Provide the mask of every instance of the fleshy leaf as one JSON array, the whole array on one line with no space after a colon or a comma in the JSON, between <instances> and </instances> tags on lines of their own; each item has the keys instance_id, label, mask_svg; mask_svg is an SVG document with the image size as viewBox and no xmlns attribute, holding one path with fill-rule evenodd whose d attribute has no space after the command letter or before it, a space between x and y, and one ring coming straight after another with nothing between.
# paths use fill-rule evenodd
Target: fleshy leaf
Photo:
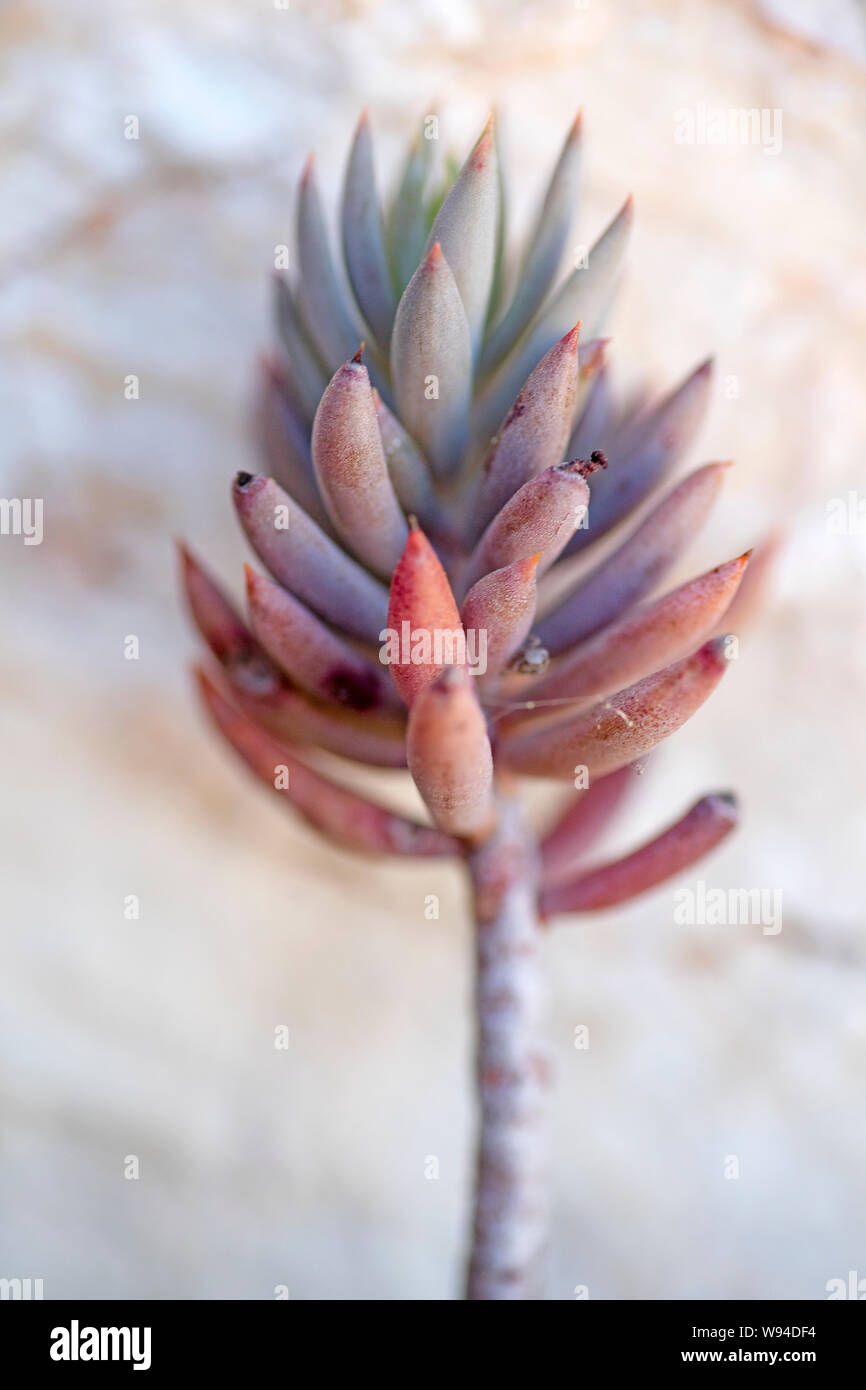
<instances>
[{"instance_id":1,"label":"fleshy leaf","mask_svg":"<svg viewBox=\"0 0 866 1390\"><path fill-rule=\"evenodd\" d=\"M397 281L402 292L421 262L427 234L427 227L423 196L432 161L433 140L426 138L426 131L420 130L412 140L400 182L392 204L388 220L388 244Z\"/></svg>"},{"instance_id":2,"label":"fleshy leaf","mask_svg":"<svg viewBox=\"0 0 866 1390\"><path fill-rule=\"evenodd\" d=\"M460 616L448 579L436 554L423 532L415 525L410 531L392 579L388 613L388 632L395 637L399 647L396 660L389 654L389 664L394 683L405 703L410 706L421 689L440 674L444 666L460 659L462 628ZM440 647L441 660L435 661L437 637Z\"/></svg>"},{"instance_id":3,"label":"fleshy leaf","mask_svg":"<svg viewBox=\"0 0 866 1390\"><path fill-rule=\"evenodd\" d=\"M454 472L460 464L466 444L472 392L472 368L469 326L455 279L437 241L410 281L398 306L391 343L391 367L398 412L403 425L420 446L435 472L443 476Z\"/></svg>"},{"instance_id":4,"label":"fleshy leaf","mask_svg":"<svg viewBox=\"0 0 866 1390\"><path fill-rule=\"evenodd\" d=\"M346 170L342 210L342 239L346 266L358 305L379 346L387 355L396 303L386 251L382 219L376 189L372 137L366 108L358 123Z\"/></svg>"},{"instance_id":5,"label":"fleshy leaf","mask_svg":"<svg viewBox=\"0 0 866 1390\"><path fill-rule=\"evenodd\" d=\"M593 911L627 901L682 873L715 848L734 828L737 822L737 802L730 793L716 793L703 798L678 822L631 854L590 871L573 880L548 888L541 893L540 914L545 919L558 914Z\"/></svg>"},{"instance_id":6,"label":"fleshy leaf","mask_svg":"<svg viewBox=\"0 0 866 1390\"><path fill-rule=\"evenodd\" d=\"M278 273L274 278L275 315L278 337L284 353L281 365L292 393L308 425L311 421L326 383L326 376L308 339L294 295L286 278Z\"/></svg>"},{"instance_id":7,"label":"fleshy leaf","mask_svg":"<svg viewBox=\"0 0 866 1390\"><path fill-rule=\"evenodd\" d=\"M375 643L387 617L388 594L385 588L326 535L274 481L263 475L237 474L232 490L233 498L242 526L255 552L276 579L323 618L354 636Z\"/></svg>"},{"instance_id":8,"label":"fleshy leaf","mask_svg":"<svg viewBox=\"0 0 866 1390\"><path fill-rule=\"evenodd\" d=\"M539 638L551 653L558 653L589 636L613 620L650 592L676 562L705 520L718 494L727 466L723 463L713 463L696 470L673 488L655 507L616 550L562 599L557 607L537 624ZM590 518L590 528L594 521L594 511Z\"/></svg>"},{"instance_id":9,"label":"fleshy leaf","mask_svg":"<svg viewBox=\"0 0 866 1390\"><path fill-rule=\"evenodd\" d=\"M448 836L396 814L325 778L225 701L205 675L199 673L199 685L206 707L214 722L234 749L260 779L289 801L302 816L326 836L345 847L367 853L433 856L449 855L459 851L459 846Z\"/></svg>"},{"instance_id":10,"label":"fleshy leaf","mask_svg":"<svg viewBox=\"0 0 866 1390\"><path fill-rule=\"evenodd\" d=\"M464 668L450 667L418 692L410 710L407 734L407 759L411 774L437 826L448 834L470 839L478 838L493 827L494 815L492 755L484 717L473 688L473 681Z\"/></svg>"},{"instance_id":11,"label":"fleshy leaf","mask_svg":"<svg viewBox=\"0 0 866 1390\"><path fill-rule=\"evenodd\" d=\"M308 608L277 584L247 567L248 601L251 625L256 638L270 657L292 681L314 696L358 710L374 709L394 703L394 694L385 672L325 626Z\"/></svg>"},{"instance_id":12,"label":"fleshy leaf","mask_svg":"<svg viewBox=\"0 0 866 1390\"><path fill-rule=\"evenodd\" d=\"M479 497L472 509L475 538L519 488L546 469L562 461L572 426L579 374L578 353L579 323L550 349L532 373L505 419L487 454L480 479Z\"/></svg>"},{"instance_id":13,"label":"fleshy leaf","mask_svg":"<svg viewBox=\"0 0 866 1390\"><path fill-rule=\"evenodd\" d=\"M584 790L578 792L570 801L567 808L542 840L540 847L542 887L546 888L554 886L573 875L575 867L596 842L619 811L627 794L634 788L637 778L636 770L628 765L607 776L596 779Z\"/></svg>"},{"instance_id":14,"label":"fleshy leaf","mask_svg":"<svg viewBox=\"0 0 866 1390\"><path fill-rule=\"evenodd\" d=\"M581 115L579 112L567 136L549 183L516 278L516 289L508 309L489 335L482 356L482 367L486 370L495 368L511 349L539 308L561 265L570 231L575 219L580 179L581 153Z\"/></svg>"},{"instance_id":15,"label":"fleshy leaf","mask_svg":"<svg viewBox=\"0 0 866 1390\"><path fill-rule=\"evenodd\" d=\"M315 178L312 156L305 166L300 182L297 211L297 246L299 266L297 296L307 331L327 368L332 371L356 349L359 333L346 304L346 299L331 256L327 229Z\"/></svg>"},{"instance_id":16,"label":"fleshy leaf","mask_svg":"<svg viewBox=\"0 0 866 1390\"><path fill-rule=\"evenodd\" d=\"M683 725L707 698L720 679L727 665L727 638L716 638L682 661L652 675L584 712L555 723L504 736L497 749L510 768L532 776L572 780L576 767L586 768L590 779L609 773L643 756Z\"/></svg>"},{"instance_id":17,"label":"fleshy leaf","mask_svg":"<svg viewBox=\"0 0 866 1390\"><path fill-rule=\"evenodd\" d=\"M536 610L537 593L535 575L540 556L536 554L485 575L471 588L462 605L461 616L468 640L470 634L483 634L486 645L486 668L480 675L493 676L503 669L519 649L530 631Z\"/></svg>"},{"instance_id":18,"label":"fleshy leaf","mask_svg":"<svg viewBox=\"0 0 866 1390\"><path fill-rule=\"evenodd\" d=\"M496 257L499 191L493 117L491 117L438 212L428 238L426 251L438 242L452 272L466 313L473 356L477 354L488 311Z\"/></svg>"},{"instance_id":19,"label":"fleshy leaf","mask_svg":"<svg viewBox=\"0 0 866 1390\"><path fill-rule=\"evenodd\" d=\"M336 530L349 547L374 573L389 579L406 539L407 527L388 473L369 377L359 355L339 368L326 389L315 416L312 434L312 456L319 487Z\"/></svg>"}]
</instances>

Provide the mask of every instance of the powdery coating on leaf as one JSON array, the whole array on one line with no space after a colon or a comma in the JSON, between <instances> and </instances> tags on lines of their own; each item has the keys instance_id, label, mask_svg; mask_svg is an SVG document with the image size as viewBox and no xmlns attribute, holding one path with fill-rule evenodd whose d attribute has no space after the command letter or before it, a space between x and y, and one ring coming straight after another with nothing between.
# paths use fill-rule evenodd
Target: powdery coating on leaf
<instances>
[{"instance_id":1,"label":"powdery coating on leaf","mask_svg":"<svg viewBox=\"0 0 866 1390\"><path fill-rule=\"evenodd\" d=\"M447 833L464 838L476 838L492 828L495 815L493 796L493 759L484 716L475 694L472 679L463 668L452 667L417 693L410 711L407 734L407 758L410 772L437 826Z\"/></svg>"},{"instance_id":2,"label":"powdery coating on leaf","mask_svg":"<svg viewBox=\"0 0 866 1390\"><path fill-rule=\"evenodd\" d=\"M543 919L561 913L598 910L629 900L672 878L694 864L717 846L733 829L737 822L737 803L729 793L708 795L694 805L681 820L628 856L595 869L570 882L565 882L544 891L540 899L540 911Z\"/></svg>"},{"instance_id":3,"label":"powdery coating on leaf","mask_svg":"<svg viewBox=\"0 0 866 1390\"><path fill-rule=\"evenodd\" d=\"M312 437L313 462L319 486L334 525L351 550L375 573L389 579L407 535L406 521L398 505L387 469L368 373L362 363L352 360L340 366L326 389L314 418Z\"/></svg>"},{"instance_id":4,"label":"powdery coating on leaf","mask_svg":"<svg viewBox=\"0 0 866 1390\"><path fill-rule=\"evenodd\" d=\"M529 775L571 780L575 766L586 766L590 778L612 772L650 752L657 744L681 727L712 692L727 666L726 638L715 638L685 660L652 675L573 718L564 717L562 722L502 738L497 750L510 768Z\"/></svg>"},{"instance_id":5,"label":"powdery coating on leaf","mask_svg":"<svg viewBox=\"0 0 866 1390\"><path fill-rule=\"evenodd\" d=\"M332 782L315 771L225 701L205 676L199 674L202 697L213 720L229 742L261 780L286 799L321 832L343 846L366 852L433 856L450 855L459 847L447 836L402 817ZM284 768L288 775L288 787L276 786L276 778Z\"/></svg>"},{"instance_id":6,"label":"powdery coating on leaf","mask_svg":"<svg viewBox=\"0 0 866 1390\"><path fill-rule=\"evenodd\" d=\"M257 555L276 579L323 618L359 638L375 643L386 618L388 597L386 588L334 543L274 481L261 475L240 474L235 480L232 491L234 503L246 535Z\"/></svg>"},{"instance_id":7,"label":"powdery coating on leaf","mask_svg":"<svg viewBox=\"0 0 866 1390\"><path fill-rule=\"evenodd\" d=\"M615 551L573 589L550 614L540 621L537 632L552 654L559 652L597 631L645 596L674 564L704 522L718 494L727 465L715 462L697 470L674 487ZM596 517L593 506L591 525Z\"/></svg>"},{"instance_id":8,"label":"powdery coating on leaf","mask_svg":"<svg viewBox=\"0 0 866 1390\"><path fill-rule=\"evenodd\" d=\"M373 399L388 471L398 500L407 514L414 514L424 523L434 522L440 515L440 508L434 490L431 475L423 455L395 415L383 402L379 392L373 388Z\"/></svg>"}]
</instances>

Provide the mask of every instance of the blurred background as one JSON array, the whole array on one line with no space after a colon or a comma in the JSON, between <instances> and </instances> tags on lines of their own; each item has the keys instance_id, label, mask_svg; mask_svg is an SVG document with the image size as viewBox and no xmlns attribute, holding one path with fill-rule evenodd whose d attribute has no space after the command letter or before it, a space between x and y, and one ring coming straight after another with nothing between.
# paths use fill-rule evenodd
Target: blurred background
<instances>
[{"instance_id":1,"label":"blurred background","mask_svg":"<svg viewBox=\"0 0 866 1390\"><path fill-rule=\"evenodd\" d=\"M866 1276L866 926L863 908L866 658L864 497L864 132L866 31L859 3L440 0L434 6L386 0L70 0L7 4L0 9L4 208L0 237L2 496L44 498L44 543L1 535L3 712L0 1277L43 1278L45 1297L273 1298L451 1299L460 1287L473 1136L470 1054L471 941L463 881L449 868L368 862L332 850L291 817L283 818L200 721L187 673L196 647L178 601L172 537L182 532L237 592L244 549L228 497L231 474L251 463L248 413L256 352L271 339L268 281L276 245L289 241L296 179L310 149L333 196L360 105L370 104L382 181L389 187L413 123L438 108L443 138L463 157L495 102L504 124L513 225L524 226L577 107L585 108L585 191L579 238L591 242L631 190L638 212L626 283L610 331L619 380L671 384L713 350L718 367L712 415L688 464L734 458L722 503L676 579L735 554L779 525L787 536L766 606L715 698L664 748L607 847L624 850L672 819L707 789L735 787L744 800L744 826L698 874L709 884L783 890L783 930L674 926L672 886L615 913L560 923L545 945L556 1068L554 1223L547 1296L606 1298L824 1298L828 1279ZM675 143L674 111L698 105L781 110L782 151ZM440 920L424 920L427 894L441 895ZM590 1049L574 1049L577 1026L589 1027Z\"/></svg>"}]
</instances>

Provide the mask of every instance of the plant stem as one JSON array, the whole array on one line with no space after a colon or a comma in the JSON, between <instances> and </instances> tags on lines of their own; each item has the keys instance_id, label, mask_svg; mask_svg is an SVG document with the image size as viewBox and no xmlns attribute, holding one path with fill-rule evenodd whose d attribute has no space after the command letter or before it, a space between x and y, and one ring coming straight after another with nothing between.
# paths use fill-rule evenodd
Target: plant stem
<instances>
[{"instance_id":1,"label":"plant stem","mask_svg":"<svg viewBox=\"0 0 866 1390\"><path fill-rule=\"evenodd\" d=\"M542 1297L542 1261L548 1221L547 1122L548 1055L538 1034L543 992L539 958L539 929L536 909L538 860L535 840L515 799L502 799L498 827L490 839L467 858L474 894L476 933L477 1070L481 1115L472 1246L468 1269L466 1297L471 1300L522 1300Z\"/></svg>"}]
</instances>

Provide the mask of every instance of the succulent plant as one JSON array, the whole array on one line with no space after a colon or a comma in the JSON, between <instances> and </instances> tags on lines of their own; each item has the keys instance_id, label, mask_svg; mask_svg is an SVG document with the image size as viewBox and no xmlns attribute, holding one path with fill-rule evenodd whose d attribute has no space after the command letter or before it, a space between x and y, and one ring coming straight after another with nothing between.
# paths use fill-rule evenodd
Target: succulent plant
<instances>
[{"instance_id":1,"label":"succulent plant","mask_svg":"<svg viewBox=\"0 0 866 1390\"><path fill-rule=\"evenodd\" d=\"M749 556L743 554L657 597L658 587L702 524L724 479L726 465L711 462L671 485L665 482L695 434L709 396L710 364L704 363L661 399L616 403L601 333L618 283L633 213L629 198L585 256L560 280L572 227L580 164L580 117L567 135L521 257L512 266L505 253L505 205L493 119L451 182L434 170L429 126L414 140L386 217L380 212L367 114L358 125L346 170L341 221L345 277L331 253L312 160L304 168L298 198L295 274L275 280L278 345L262 363L255 421L264 471L237 473L232 496L245 535L266 573L248 570L246 620L187 550L182 562L191 612L217 664L198 678L212 720L257 776L330 840L362 853L461 858L472 884L477 944L477 1073L481 1112L476 1198L466 1296L477 1300L539 1297L546 1222L545 1116L549 1064L539 1024L541 923L628 900L691 866L732 831L737 807L729 794L709 794L649 842L616 862L587 864L593 845L628 791L645 756L692 715L717 685L727 662L725 636ZM412 819L340 783L339 760L410 771L429 817ZM563 800L551 786L549 828L537 833L521 805L518 777L550 779L569 789ZM583 552L611 533L595 565Z\"/></svg>"}]
</instances>

